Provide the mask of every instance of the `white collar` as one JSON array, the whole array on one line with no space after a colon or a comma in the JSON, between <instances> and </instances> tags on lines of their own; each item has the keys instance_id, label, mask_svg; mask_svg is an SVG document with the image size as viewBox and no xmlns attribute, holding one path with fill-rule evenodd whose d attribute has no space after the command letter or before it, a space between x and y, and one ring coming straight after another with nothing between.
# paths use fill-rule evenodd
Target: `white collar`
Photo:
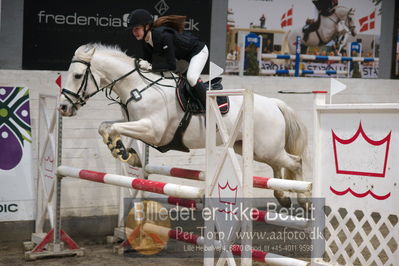
<instances>
[{"instance_id":1,"label":"white collar","mask_svg":"<svg viewBox=\"0 0 399 266\"><path fill-rule=\"evenodd\" d=\"M152 35L150 32L146 34L150 34L150 37L148 41L146 39L145 42L149 44L153 47L154 45L153 44Z\"/></svg>"}]
</instances>

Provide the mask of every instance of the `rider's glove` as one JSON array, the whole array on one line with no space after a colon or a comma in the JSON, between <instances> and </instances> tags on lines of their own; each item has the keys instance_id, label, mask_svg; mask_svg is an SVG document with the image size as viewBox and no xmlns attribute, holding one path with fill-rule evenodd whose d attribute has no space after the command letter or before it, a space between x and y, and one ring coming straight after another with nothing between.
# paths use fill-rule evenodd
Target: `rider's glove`
<instances>
[{"instance_id":1,"label":"rider's glove","mask_svg":"<svg viewBox=\"0 0 399 266\"><path fill-rule=\"evenodd\" d=\"M150 71L152 70L152 66L148 61L142 60L139 63L140 69L147 70L145 71Z\"/></svg>"}]
</instances>

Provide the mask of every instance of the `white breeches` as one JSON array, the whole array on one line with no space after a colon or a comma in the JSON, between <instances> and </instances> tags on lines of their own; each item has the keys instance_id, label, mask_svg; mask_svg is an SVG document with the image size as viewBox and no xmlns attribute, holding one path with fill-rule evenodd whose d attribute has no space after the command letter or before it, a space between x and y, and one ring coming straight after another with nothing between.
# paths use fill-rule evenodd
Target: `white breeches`
<instances>
[{"instance_id":1,"label":"white breeches","mask_svg":"<svg viewBox=\"0 0 399 266\"><path fill-rule=\"evenodd\" d=\"M209 52L207 46L205 45L203 49L197 54L191 58L187 72L187 79L189 83L192 87L196 85L199 78L206 63L208 59Z\"/></svg>"}]
</instances>

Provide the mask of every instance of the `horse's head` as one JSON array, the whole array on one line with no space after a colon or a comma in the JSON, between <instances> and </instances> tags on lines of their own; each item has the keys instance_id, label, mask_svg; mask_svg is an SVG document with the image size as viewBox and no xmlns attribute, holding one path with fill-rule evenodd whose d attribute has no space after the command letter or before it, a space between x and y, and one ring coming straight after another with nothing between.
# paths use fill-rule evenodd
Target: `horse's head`
<instances>
[{"instance_id":1,"label":"horse's head","mask_svg":"<svg viewBox=\"0 0 399 266\"><path fill-rule=\"evenodd\" d=\"M59 110L62 116L74 116L79 108L84 105L89 98L99 91L100 77L91 71L91 65L92 59L95 52L95 47L88 45L83 45L76 50L68 71L66 81L59 100Z\"/></svg>"},{"instance_id":2,"label":"horse's head","mask_svg":"<svg viewBox=\"0 0 399 266\"><path fill-rule=\"evenodd\" d=\"M354 17L355 9L353 8L351 8L348 13L347 20L347 25L350 31L352 36L356 36L357 32L356 34L356 28L355 23L353 17Z\"/></svg>"},{"instance_id":3,"label":"horse's head","mask_svg":"<svg viewBox=\"0 0 399 266\"><path fill-rule=\"evenodd\" d=\"M351 33L352 36L356 36L356 28L354 19L355 9L353 8L349 8L341 6L337 6L335 9L335 13L337 17L338 17L340 21L344 22L344 24Z\"/></svg>"}]
</instances>

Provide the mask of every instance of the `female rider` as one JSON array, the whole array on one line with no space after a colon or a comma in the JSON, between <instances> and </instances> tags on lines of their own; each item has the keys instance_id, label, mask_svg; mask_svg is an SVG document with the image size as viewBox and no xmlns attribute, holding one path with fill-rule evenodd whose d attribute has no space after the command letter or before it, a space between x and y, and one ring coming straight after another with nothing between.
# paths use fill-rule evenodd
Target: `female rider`
<instances>
[{"instance_id":1,"label":"female rider","mask_svg":"<svg viewBox=\"0 0 399 266\"><path fill-rule=\"evenodd\" d=\"M304 38L303 38L305 42L306 42L311 32L318 30L318 29L320 25L320 15L327 17L331 16L334 12L333 8L337 6L338 4L338 0L312 0L312 2L315 6L318 12L318 16L317 20L313 19L307 19L306 22L305 26L303 28Z\"/></svg>"},{"instance_id":2,"label":"female rider","mask_svg":"<svg viewBox=\"0 0 399 266\"><path fill-rule=\"evenodd\" d=\"M193 36L184 32L184 24L186 17L173 15L161 17L154 21L152 15L147 11L143 9L137 9L131 12L127 20L128 27L131 28L132 33L136 39L142 41L144 55L142 57L153 65L146 65L142 64L140 66L155 72L172 71L176 70L176 59L189 62L186 76L188 82L199 98L204 108L206 99L206 90L201 80L199 80L200 75L208 59L208 49L204 42Z\"/></svg>"}]
</instances>

